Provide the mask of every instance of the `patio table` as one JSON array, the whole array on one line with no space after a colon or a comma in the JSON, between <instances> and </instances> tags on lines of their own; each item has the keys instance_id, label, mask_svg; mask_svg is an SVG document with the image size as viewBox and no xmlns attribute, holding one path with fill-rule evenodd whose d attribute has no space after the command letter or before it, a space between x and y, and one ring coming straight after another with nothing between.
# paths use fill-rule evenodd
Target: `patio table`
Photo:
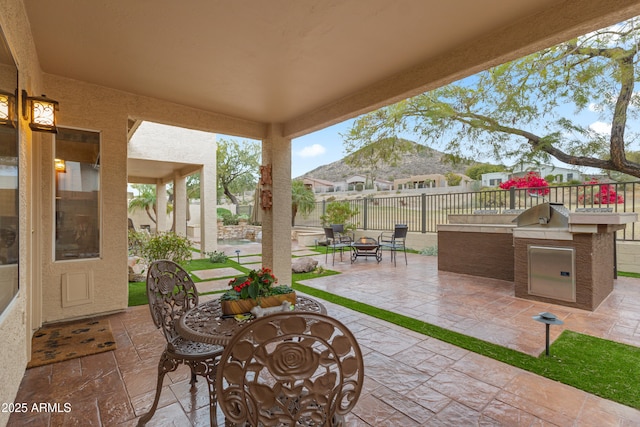
<instances>
[{"instance_id":1,"label":"patio table","mask_svg":"<svg viewBox=\"0 0 640 427\"><path fill-rule=\"evenodd\" d=\"M179 320L176 325L176 330L180 336L188 340L225 346L228 344L234 334L253 320L253 315L251 318L241 321L236 320L233 316L223 316L220 300L217 298L198 305L185 313ZM311 298L303 296L297 296L294 311L305 311L326 314L326 308L319 302Z\"/></svg>"}]
</instances>

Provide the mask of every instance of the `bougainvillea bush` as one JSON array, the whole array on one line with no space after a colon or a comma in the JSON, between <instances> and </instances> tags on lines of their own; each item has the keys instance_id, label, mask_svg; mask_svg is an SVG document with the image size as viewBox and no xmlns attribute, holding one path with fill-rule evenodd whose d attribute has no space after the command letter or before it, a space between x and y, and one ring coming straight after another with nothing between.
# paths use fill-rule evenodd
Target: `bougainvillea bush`
<instances>
[{"instance_id":1,"label":"bougainvillea bush","mask_svg":"<svg viewBox=\"0 0 640 427\"><path fill-rule=\"evenodd\" d=\"M516 188L521 189L527 188L531 189L529 193L537 194L543 196L549 194L550 191L548 187L549 185L547 181L534 172L528 172L524 177L516 177L504 182L499 185L499 188L504 189Z\"/></svg>"},{"instance_id":2,"label":"bougainvillea bush","mask_svg":"<svg viewBox=\"0 0 640 427\"><path fill-rule=\"evenodd\" d=\"M606 184L599 184L597 193L594 187L584 187L579 190L578 202L582 204L618 204L624 202L624 197L617 194L612 185ZM592 179L584 184L594 186L600 183L597 179Z\"/></svg>"}]
</instances>

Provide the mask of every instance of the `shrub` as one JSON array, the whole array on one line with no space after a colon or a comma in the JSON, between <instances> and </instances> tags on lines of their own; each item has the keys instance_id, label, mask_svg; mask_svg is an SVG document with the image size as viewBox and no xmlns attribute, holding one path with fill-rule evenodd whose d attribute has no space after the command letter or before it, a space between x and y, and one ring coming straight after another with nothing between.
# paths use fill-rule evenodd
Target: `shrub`
<instances>
[{"instance_id":1,"label":"shrub","mask_svg":"<svg viewBox=\"0 0 640 427\"><path fill-rule=\"evenodd\" d=\"M530 188L535 190L529 190L529 194L536 193L542 196L549 194L548 183L535 172L529 172L523 177L519 177L513 178L507 181L500 184L499 188L503 189L518 188Z\"/></svg>"},{"instance_id":2,"label":"shrub","mask_svg":"<svg viewBox=\"0 0 640 427\"><path fill-rule=\"evenodd\" d=\"M145 231L140 231L128 230L128 250L129 256L138 256L142 257L142 251L144 247L147 243L150 238L150 234Z\"/></svg>"},{"instance_id":3,"label":"shrub","mask_svg":"<svg viewBox=\"0 0 640 427\"><path fill-rule=\"evenodd\" d=\"M209 252L206 254L209 258L210 263L225 263L228 261L229 257L223 252L213 251L214 252Z\"/></svg>"},{"instance_id":4,"label":"shrub","mask_svg":"<svg viewBox=\"0 0 640 427\"><path fill-rule=\"evenodd\" d=\"M227 210L229 209L221 208L217 208L217 216L220 218L225 218L223 217L228 216L232 215L231 211Z\"/></svg>"},{"instance_id":5,"label":"shrub","mask_svg":"<svg viewBox=\"0 0 640 427\"><path fill-rule=\"evenodd\" d=\"M349 223L350 220L359 213L358 209L352 209L350 204L348 201L336 202L328 203L326 210L326 214L319 217L324 227L334 224L343 224L345 230L353 230L357 227L357 223Z\"/></svg>"},{"instance_id":6,"label":"shrub","mask_svg":"<svg viewBox=\"0 0 640 427\"><path fill-rule=\"evenodd\" d=\"M430 256L437 256L438 254L438 247L436 246L430 246L432 247L427 247L421 250L420 253L421 255Z\"/></svg>"},{"instance_id":7,"label":"shrub","mask_svg":"<svg viewBox=\"0 0 640 427\"><path fill-rule=\"evenodd\" d=\"M579 189L578 202L582 204L613 204L624 203L624 197L617 194L612 185L602 184L598 186L598 191L594 193L595 185L599 183L597 179L592 179L584 184L594 186L592 187L584 187Z\"/></svg>"},{"instance_id":8,"label":"shrub","mask_svg":"<svg viewBox=\"0 0 640 427\"><path fill-rule=\"evenodd\" d=\"M172 232L161 232L150 237L148 241L143 247L141 251L141 255L149 265L152 261L164 259L170 260L182 265L191 259L191 242L186 237L178 235Z\"/></svg>"},{"instance_id":9,"label":"shrub","mask_svg":"<svg viewBox=\"0 0 640 427\"><path fill-rule=\"evenodd\" d=\"M460 185L462 178L461 176L455 173L451 172L446 172L445 177L448 186L456 186Z\"/></svg>"}]
</instances>

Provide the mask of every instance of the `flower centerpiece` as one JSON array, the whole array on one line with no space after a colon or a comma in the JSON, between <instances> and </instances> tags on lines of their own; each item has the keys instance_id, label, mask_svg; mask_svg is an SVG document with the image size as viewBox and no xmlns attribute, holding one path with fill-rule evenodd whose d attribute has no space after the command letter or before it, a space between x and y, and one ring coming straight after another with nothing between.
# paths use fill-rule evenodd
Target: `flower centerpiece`
<instances>
[{"instance_id":1,"label":"flower centerpiece","mask_svg":"<svg viewBox=\"0 0 640 427\"><path fill-rule=\"evenodd\" d=\"M248 274L234 278L229 283L230 289L223 294L220 299L223 313L225 315L247 313L255 306L267 307L280 306L285 300L294 306L296 299L296 295L292 288L288 286L273 286L278 280L269 268L262 268L258 270L251 270Z\"/></svg>"}]
</instances>

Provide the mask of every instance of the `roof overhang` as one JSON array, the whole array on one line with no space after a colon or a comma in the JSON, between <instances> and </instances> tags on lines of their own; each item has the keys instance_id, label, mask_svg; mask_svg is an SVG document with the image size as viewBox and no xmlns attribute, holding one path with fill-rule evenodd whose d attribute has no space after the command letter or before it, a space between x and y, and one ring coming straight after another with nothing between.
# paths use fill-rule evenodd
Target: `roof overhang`
<instances>
[{"instance_id":1,"label":"roof overhang","mask_svg":"<svg viewBox=\"0 0 640 427\"><path fill-rule=\"evenodd\" d=\"M258 139L262 124L281 123L285 137L296 137L345 120L582 34L640 14L640 0L437 0L351 0L331 1L265 0L109 1L59 0L55 1L24 1L41 66L44 72L158 99L244 121Z\"/></svg>"}]
</instances>

